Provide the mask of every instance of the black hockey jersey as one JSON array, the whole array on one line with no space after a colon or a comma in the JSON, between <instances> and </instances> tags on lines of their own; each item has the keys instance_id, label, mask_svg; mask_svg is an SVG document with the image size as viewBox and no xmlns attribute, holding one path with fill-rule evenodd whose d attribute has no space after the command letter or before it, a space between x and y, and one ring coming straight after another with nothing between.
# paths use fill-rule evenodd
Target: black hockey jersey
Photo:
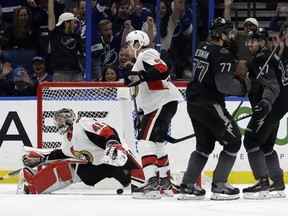
<instances>
[{"instance_id":1,"label":"black hockey jersey","mask_svg":"<svg viewBox=\"0 0 288 216\"><path fill-rule=\"evenodd\" d=\"M188 85L186 95L187 93L187 100L191 102L202 101L207 101L216 102L222 105L226 103L224 101L226 95L241 95L245 93L242 85L240 81L235 78L235 61L233 56L231 52L225 48L221 46L214 44L210 42L203 42L198 48L195 53L193 65L193 74L191 83Z\"/></svg>"},{"instance_id":2,"label":"black hockey jersey","mask_svg":"<svg viewBox=\"0 0 288 216\"><path fill-rule=\"evenodd\" d=\"M272 55L272 56L264 68L263 67L270 56L271 55L271 51L267 49L260 51L256 56L253 57L250 70L249 76L251 76L251 79L254 78L260 83L260 87L255 91L249 94L249 98L253 108L259 101L264 101L268 105L271 111L273 105L273 109L281 111L288 111L288 74L283 65L280 58L277 54ZM262 73L259 75L260 71Z\"/></svg>"}]
</instances>

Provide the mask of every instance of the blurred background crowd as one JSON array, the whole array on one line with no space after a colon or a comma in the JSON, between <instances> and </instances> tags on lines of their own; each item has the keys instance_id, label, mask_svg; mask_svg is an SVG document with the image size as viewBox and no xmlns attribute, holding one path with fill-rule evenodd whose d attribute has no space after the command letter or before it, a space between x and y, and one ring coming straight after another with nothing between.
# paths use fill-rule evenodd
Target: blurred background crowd
<instances>
[{"instance_id":1,"label":"blurred background crowd","mask_svg":"<svg viewBox=\"0 0 288 216\"><path fill-rule=\"evenodd\" d=\"M277 46L277 52L286 66L288 59L288 42L286 34L288 11L288 2L269 0L264 1L218 0L159 0L155 1L137 0L69 0L0 0L0 59L1 63L0 74L0 96L35 96L39 82L80 81L121 81L133 65L133 57L129 56L125 42L126 35L133 30L141 30L147 33L150 39L149 47L157 49L160 53L161 57L170 68L172 80L191 80L192 70L193 48L201 41L207 40L209 36L209 19L219 16L223 16L227 19L231 19L235 27L235 37L225 46L231 50L237 60L243 59L241 55L244 44L240 42L239 35L244 35L249 26L257 26L267 28L270 34L271 49ZM91 35L87 36L91 41L91 69L86 70L86 37L87 23L91 23ZM87 7L91 7L91 17L87 17L86 13ZM76 73L78 76L68 77L68 73ZM193 35L197 40L193 45ZM193 15L193 8L197 10Z\"/></svg>"}]
</instances>

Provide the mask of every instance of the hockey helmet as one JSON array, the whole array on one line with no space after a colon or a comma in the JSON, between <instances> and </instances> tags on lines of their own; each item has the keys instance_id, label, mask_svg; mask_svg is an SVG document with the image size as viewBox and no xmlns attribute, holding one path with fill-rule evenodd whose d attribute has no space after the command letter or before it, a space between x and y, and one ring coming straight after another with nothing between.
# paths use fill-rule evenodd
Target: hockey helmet
<instances>
[{"instance_id":1,"label":"hockey helmet","mask_svg":"<svg viewBox=\"0 0 288 216\"><path fill-rule=\"evenodd\" d=\"M135 43L136 42L138 41L140 45L140 47L144 46L148 46L150 42L150 40L148 36L145 32L138 30L137 30L130 32L126 37L126 43L130 43L128 44L133 47Z\"/></svg>"},{"instance_id":2,"label":"hockey helmet","mask_svg":"<svg viewBox=\"0 0 288 216\"><path fill-rule=\"evenodd\" d=\"M61 109L55 112L54 117L53 119L58 133L63 134L69 130L69 129L73 124L76 118L76 116L72 109L64 108Z\"/></svg>"},{"instance_id":3,"label":"hockey helmet","mask_svg":"<svg viewBox=\"0 0 288 216\"><path fill-rule=\"evenodd\" d=\"M220 38L222 33L224 33L230 37L234 36L232 35L233 29L233 25L231 21L221 17L217 17L210 23L210 27L211 35L216 38Z\"/></svg>"},{"instance_id":4,"label":"hockey helmet","mask_svg":"<svg viewBox=\"0 0 288 216\"><path fill-rule=\"evenodd\" d=\"M250 45L253 39L257 39L259 41L263 40L267 40L269 36L268 32L264 29L266 28L259 27L257 28L255 28L248 32L245 39L245 45L248 46Z\"/></svg>"}]
</instances>

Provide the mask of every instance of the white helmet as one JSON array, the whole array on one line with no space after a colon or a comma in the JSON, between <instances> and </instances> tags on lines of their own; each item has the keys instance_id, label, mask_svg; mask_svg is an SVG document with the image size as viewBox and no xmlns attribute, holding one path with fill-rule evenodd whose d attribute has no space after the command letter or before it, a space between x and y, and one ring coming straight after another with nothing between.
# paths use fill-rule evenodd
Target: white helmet
<instances>
[{"instance_id":1,"label":"white helmet","mask_svg":"<svg viewBox=\"0 0 288 216\"><path fill-rule=\"evenodd\" d=\"M137 41L138 41L140 45L140 49L143 46L148 46L150 42L150 40L148 36L145 32L138 30L137 30L130 32L126 37L126 43L128 43L128 41L133 48L134 43Z\"/></svg>"}]
</instances>

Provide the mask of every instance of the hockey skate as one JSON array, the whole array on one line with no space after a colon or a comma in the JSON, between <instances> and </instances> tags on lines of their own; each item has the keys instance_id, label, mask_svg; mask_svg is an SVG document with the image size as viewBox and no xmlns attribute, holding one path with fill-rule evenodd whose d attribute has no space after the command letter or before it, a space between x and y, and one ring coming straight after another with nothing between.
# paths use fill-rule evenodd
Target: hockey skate
<instances>
[{"instance_id":1,"label":"hockey skate","mask_svg":"<svg viewBox=\"0 0 288 216\"><path fill-rule=\"evenodd\" d=\"M142 187L138 188L135 188L132 194L132 198L137 199L159 199L162 197L160 193L160 188L159 181L157 177L153 177L148 180L147 184Z\"/></svg>"},{"instance_id":2,"label":"hockey skate","mask_svg":"<svg viewBox=\"0 0 288 216\"><path fill-rule=\"evenodd\" d=\"M174 195L174 193L172 191L172 184L170 180L170 177L165 177L167 178L160 178L160 193L162 197L173 197Z\"/></svg>"},{"instance_id":3,"label":"hockey skate","mask_svg":"<svg viewBox=\"0 0 288 216\"><path fill-rule=\"evenodd\" d=\"M206 191L195 184L187 184L187 185L182 183L180 186L180 193L177 199L180 200L201 200L205 198Z\"/></svg>"},{"instance_id":4,"label":"hockey skate","mask_svg":"<svg viewBox=\"0 0 288 216\"><path fill-rule=\"evenodd\" d=\"M272 198L284 198L286 197L285 188L285 184L283 183L279 183L273 182L270 186L270 191L269 189L271 197Z\"/></svg>"},{"instance_id":5,"label":"hockey skate","mask_svg":"<svg viewBox=\"0 0 288 216\"><path fill-rule=\"evenodd\" d=\"M269 192L270 188L270 186L268 178L259 178L256 184L250 187L246 188L243 189L243 198L246 199L271 199L271 196Z\"/></svg>"},{"instance_id":6,"label":"hockey skate","mask_svg":"<svg viewBox=\"0 0 288 216\"><path fill-rule=\"evenodd\" d=\"M234 187L231 185L225 182L221 182L217 183L212 182L212 185L211 190L212 194L210 198L212 200L235 200L240 198L239 192L240 193L239 189Z\"/></svg>"}]
</instances>

